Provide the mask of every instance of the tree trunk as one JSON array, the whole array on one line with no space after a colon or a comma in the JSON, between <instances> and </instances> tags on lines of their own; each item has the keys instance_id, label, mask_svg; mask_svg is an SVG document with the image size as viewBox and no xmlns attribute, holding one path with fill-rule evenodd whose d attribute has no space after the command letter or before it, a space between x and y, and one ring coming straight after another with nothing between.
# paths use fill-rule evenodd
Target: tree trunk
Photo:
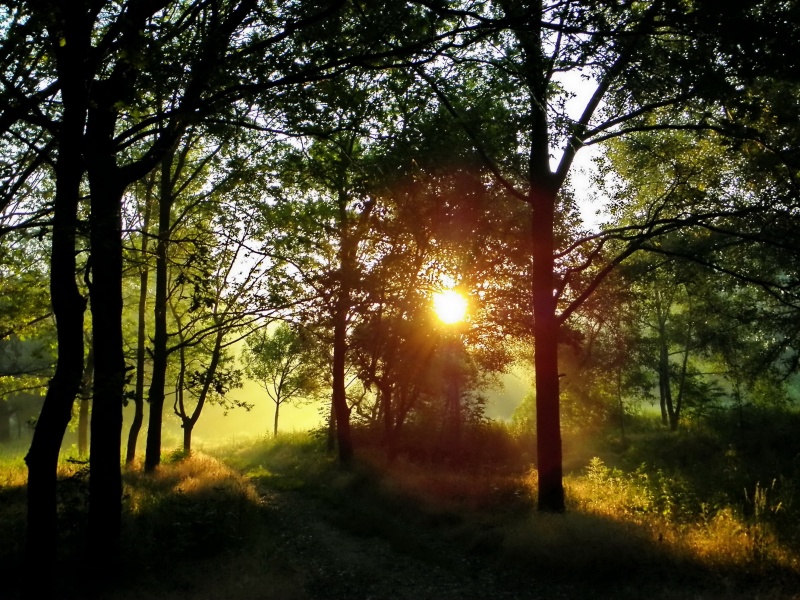
<instances>
[{"instance_id":1,"label":"tree trunk","mask_svg":"<svg viewBox=\"0 0 800 600\"><path fill-rule=\"evenodd\" d=\"M692 321L691 323L692 307L691 297L687 291L688 313L689 321L686 332L686 338L681 369L678 384L678 394L675 403L675 408L673 417L669 425L673 431L677 430L679 425L685 391L686 379L692 334Z\"/></svg>"},{"instance_id":2,"label":"tree trunk","mask_svg":"<svg viewBox=\"0 0 800 600\"><path fill-rule=\"evenodd\" d=\"M144 377L146 342L146 305L148 293L149 271L148 244L148 234L152 204L151 188L152 184L152 178L148 178L148 183L145 193L145 202L142 226L142 237L140 249L140 257L141 263L140 272L138 311L136 370L136 380L134 398L134 415L129 429L126 456L126 464L131 464L135 458L137 442L143 420L144 392Z\"/></svg>"},{"instance_id":3,"label":"tree trunk","mask_svg":"<svg viewBox=\"0 0 800 600\"><path fill-rule=\"evenodd\" d=\"M564 512L565 502L563 485L562 444L560 430L559 382L558 371L558 325L554 292L554 213L556 198L556 192L541 184L538 190L534 184L531 204L533 208L532 233L533 247L532 298L534 317L536 409L537 415L538 495L538 510L548 512Z\"/></svg>"},{"instance_id":4,"label":"tree trunk","mask_svg":"<svg viewBox=\"0 0 800 600\"><path fill-rule=\"evenodd\" d=\"M394 456L394 438L395 424L392 403L392 387L390 383L379 384L381 413L383 424L383 440L385 452L390 459Z\"/></svg>"},{"instance_id":5,"label":"tree trunk","mask_svg":"<svg viewBox=\"0 0 800 600\"><path fill-rule=\"evenodd\" d=\"M10 419L14 412L6 409L4 406L0 405L0 443L8 442L11 438L11 430Z\"/></svg>"},{"instance_id":6,"label":"tree trunk","mask_svg":"<svg viewBox=\"0 0 800 600\"><path fill-rule=\"evenodd\" d=\"M625 412L622 389L622 366L620 363L617 367L617 382L616 382L620 424L621 442L624 447L626 444L625 417Z\"/></svg>"},{"instance_id":7,"label":"tree trunk","mask_svg":"<svg viewBox=\"0 0 800 600\"><path fill-rule=\"evenodd\" d=\"M78 429L78 452L81 459L88 455L89 442L88 438L89 420L89 406L91 395L91 388L93 380L94 361L93 356L93 350L91 347L87 356L84 374L82 379L79 410Z\"/></svg>"},{"instance_id":8,"label":"tree trunk","mask_svg":"<svg viewBox=\"0 0 800 600\"><path fill-rule=\"evenodd\" d=\"M183 449L185 457L191 456L192 448L192 436L194 423L192 423L191 419L188 418L183 420L182 424L183 432Z\"/></svg>"},{"instance_id":9,"label":"tree trunk","mask_svg":"<svg viewBox=\"0 0 800 600\"><path fill-rule=\"evenodd\" d=\"M333 321L334 327L332 378L333 382L332 401L335 418L339 459L342 464L349 464L354 456L350 426L350 413L346 398L346 386L345 377L347 346L347 333L348 317L350 309L354 254L353 242L349 230L349 222L347 210L347 194L341 189L338 198L340 236L339 261L339 288L334 309Z\"/></svg>"},{"instance_id":10,"label":"tree trunk","mask_svg":"<svg viewBox=\"0 0 800 600\"><path fill-rule=\"evenodd\" d=\"M76 235L77 217L84 166L81 150L86 110L86 92L81 82L65 77L61 86L64 109L58 140L58 155L55 169L56 183L50 261L50 284L51 302L56 322L58 353L54 376L50 381L28 453L25 458L28 469L27 498L27 520L25 596L33 598L52 597L56 578L57 506L56 494L58 457L64 434L72 415L73 402L79 390L83 373L85 299L81 296L76 281ZM58 70L60 75L79 69L81 44L71 36L69 49L59 50Z\"/></svg>"},{"instance_id":11,"label":"tree trunk","mask_svg":"<svg viewBox=\"0 0 800 600\"><path fill-rule=\"evenodd\" d=\"M161 165L161 179L159 201L158 239L156 250L156 272L153 351L153 369L148 398L150 407L145 459L145 471L152 472L161 463L161 440L168 354L167 347L167 310L168 306L167 289L168 266L167 261L173 197L172 193L171 168L175 151L170 151L163 159Z\"/></svg>"},{"instance_id":12,"label":"tree trunk","mask_svg":"<svg viewBox=\"0 0 800 600\"><path fill-rule=\"evenodd\" d=\"M353 459L353 448L350 428L349 411L346 400L345 379L345 358L347 349L346 336L348 304L349 293L341 289L335 313L334 328L333 369L333 383L332 402L335 415L336 431L336 439L338 446L339 461L343 464L347 464Z\"/></svg>"},{"instance_id":13,"label":"tree trunk","mask_svg":"<svg viewBox=\"0 0 800 600\"><path fill-rule=\"evenodd\" d=\"M336 443L336 418L332 399L331 402L328 414L328 421L326 441L326 449L328 453L332 453L335 449Z\"/></svg>"},{"instance_id":14,"label":"tree trunk","mask_svg":"<svg viewBox=\"0 0 800 600\"><path fill-rule=\"evenodd\" d=\"M669 351L667 338L665 316L663 320L659 315L659 386L661 402L662 418L663 424L671 427L675 420L675 413L672 399L670 375Z\"/></svg>"},{"instance_id":15,"label":"tree trunk","mask_svg":"<svg viewBox=\"0 0 800 600\"><path fill-rule=\"evenodd\" d=\"M274 424L273 431L273 438L276 438L278 434L279 410L280 406L280 402L275 402Z\"/></svg>"},{"instance_id":16,"label":"tree trunk","mask_svg":"<svg viewBox=\"0 0 800 600\"><path fill-rule=\"evenodd\" d=\"M112 574L108 568L117 556L121 524L122 483L120 462L125 374L122 326L122 243L121 210L123 189L111 149L106 152L98 151L96 146L88 170L91 198L90 232L92 271L90 293L95 371L91 433L88 540L90 561L100 575L106 576ZM111 139L110 132L104 130L115 121L102 114L99 118L100 139Z\"/></svg>"},{"instance_id":17,"label":"tree trunk","mask_svg":"<svg viewBox=\"0 0 800 600\"><path fill-rule=\"evenodd\" d=\"M184 450L188 456L191 452L191 437L193 429L199 419L208 396L218 366L221 359L222 347L222 343L224 339L224 329L217 323L218 328L215 338L214 347L211 354L211 360L206 372L202 388L196 405L191 416L186 415L185 410L185 406L181 402L181 414L179 414L184 424ZM184 368L184 363L182 359L182 371ZM277 414L276 416L276 427L277 425Z\"/></svg>"}]
</instances>

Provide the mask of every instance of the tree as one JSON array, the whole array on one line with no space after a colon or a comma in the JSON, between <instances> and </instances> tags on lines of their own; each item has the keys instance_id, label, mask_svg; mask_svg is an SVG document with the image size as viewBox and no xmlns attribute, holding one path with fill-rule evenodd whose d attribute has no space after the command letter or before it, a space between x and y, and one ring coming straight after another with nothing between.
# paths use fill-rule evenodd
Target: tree
<instances>
[{"instance_id":1,"label":"tree","mask_svg":"<svg viewBox=\"0 0 800 600\"><path fill-rule=\"evenodd\" d=\"M275 405L273 436L277 436L280 406L312 397L319 392L323 378L323 364L318 347L318 343L308 331L301 327L282 323L273 329L263 328L249 335L246 340L247 347L242 354L242 359L247 375L261 386Z\"/></svg>"},{"instance_id":2,"label":"tree","mask_svg":"<svg viewBox=\"0 0 800 600\"><path fill-rule=\"evenodd\" d=\"M725 97L742 97L737 78L726 77L725 68L737 69L730 61L719 61L719 37L713 28L702 18L716 11L706 2L686 17L684 7L668 1L596 7L577 2L527 4L501 0L476 6L455 2L437 8L442 16L461 26L461 45L444 53L449 60L435 63L419 75L427 80L457 122L466 128L479 155L508 193L531 208L530 236L533 260L530 282L535 358L539 484L538 508L549 511L564 511L559 408L558 347L561 327L617 265L658 235L685 226L711 221L719 215L717 210L708 214L700 207L692 213L663 221L646 214L631 229L560 240L555 232L565 204L564 187L577 152L584 146L599 144L636 132L668 130L742 132L725 117ZM520 139L520 151L504 156L491 151L492 127L469 121L469 106L454 92L452 82L459 78L478 81L474 74L481 73L484 84L475 85L469 99L490 92L517 116L506 123ZM568 111L568 73L592 83L593 92L584 99L580 112ZM754 10L763 26L780 13L781 19L794 10L778 3L770 3L769 17ZM612 239L621 241L616 253L603 252ZM743 214L741 208L725 209L727 215Z\"/></svg>"}]
</instances>

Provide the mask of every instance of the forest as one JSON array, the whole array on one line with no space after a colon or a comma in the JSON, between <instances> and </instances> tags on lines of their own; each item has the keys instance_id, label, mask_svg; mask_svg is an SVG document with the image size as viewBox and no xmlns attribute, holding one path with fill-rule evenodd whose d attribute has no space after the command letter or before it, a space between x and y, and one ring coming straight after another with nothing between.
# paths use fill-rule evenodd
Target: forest
<instances>
[{"instance_id":1,"label":"forest","mask_svg":"<svg viewBox=\"0 0 800 600\"><path fill-rule=\"evenodd\" d=\"M23 599L544 599L797 599L800 594L800 4L783 0L406 0L2 0L0 15L0 598ZM524 390L503 415L495 396L513 379ZM251 422L250 436L229 436L222 423L235 417ZM286 417L301 407L313 422L293 432Z\"/></svg>"}]
</instances>

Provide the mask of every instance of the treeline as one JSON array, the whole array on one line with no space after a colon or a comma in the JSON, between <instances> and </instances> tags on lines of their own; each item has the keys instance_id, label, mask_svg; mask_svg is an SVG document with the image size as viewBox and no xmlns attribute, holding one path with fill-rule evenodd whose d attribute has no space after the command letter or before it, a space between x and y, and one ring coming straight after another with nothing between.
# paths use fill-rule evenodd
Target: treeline
<instances>
[{"instance_id":1,"label":"treeline","mask_svg":"<svg viewBox=\"0 0 800 600\"><path fill-rule=\"evenodd\" d=\"M7 2L0 7L2 33L2 247L3 410L13 411L14 390L48 381L28 457L28 549L32 598L52 585L57 541L56 465L76 397L91 405L88 551L97 574L110 572L120 534L122 405L132 401L135 415L125 443L126 461L134 461L146 412L145 470L159 467L165 402L182 422L185 449L206 403L237 404L228 393L243 379L233 349L246 338L245 370L264 385L277 409L298 394L329 396L332 438L344 464L354 455L351 422L359 420L380 428L388 452L395 451L409 423L436 423L443 447L460 443L463 424L481 420L481 385L532 344L535 410L520 411L521 426L535 428L539 508L564 510L561 444L562 408L569 423L619 421L654 390L665 424L674 428L722 403L786 402L785 383L797 367L797 320L798 48L799 8L772 0L744 2L736 12L709 2L656 1L598 6L584 2L298 2L275 5L254 0L80 2ZM438 322L430 309L431 292L452 286L470 299L466 323L452 328ZM569 178L575 155L587 145L603 148L592 190L580 189ZM15 343L33 337L54 356L54 370L14 367ZM606 225L586 231L576 208L591 195L608 199Z\"/></svg>"}]
</instances>

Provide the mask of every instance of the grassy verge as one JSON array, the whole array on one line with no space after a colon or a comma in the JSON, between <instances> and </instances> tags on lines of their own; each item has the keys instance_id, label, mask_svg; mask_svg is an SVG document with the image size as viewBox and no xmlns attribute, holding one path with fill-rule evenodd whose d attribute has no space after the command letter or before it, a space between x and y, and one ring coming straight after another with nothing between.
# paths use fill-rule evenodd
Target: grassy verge
<instances>
[{"instance_id":1,"label":"grassy verge","mask_svg":"<svg viewBox=\"0 0 800 600\"><path fill-rule=\"evenodd\" d=\"M292 573L282 572L280 561L276 559L274 542L265 525L262 503L251 481L219 460L203 454L182 458L176 454L151 475L145 475L138 464L124 471L122 555L119 568L112 580L98 595L105 599L184 599L210 600L222 598L303 598ZM90 589L83 577L87 571L83 556L88 490L88 470L86 465L64 461L59 466L59 599L85 599ZM20 580L25 530L25 482L24 449L13 448L0 455L2 477L0 491L0 562L4 584L3 598L17 599L25 582Z\"/></svg>"}]
</instances>

